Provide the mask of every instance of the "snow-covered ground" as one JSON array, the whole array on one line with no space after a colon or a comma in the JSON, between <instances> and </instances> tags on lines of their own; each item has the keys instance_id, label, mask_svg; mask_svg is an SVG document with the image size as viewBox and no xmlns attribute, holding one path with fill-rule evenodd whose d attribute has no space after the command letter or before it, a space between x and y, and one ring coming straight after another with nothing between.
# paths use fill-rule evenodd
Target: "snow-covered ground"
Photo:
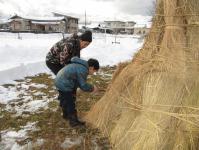
<instances>
[{"instance_id":1,"label":"snow-covered ground","mask_svg":"<svg viewBox=\"0 0 199 150\"><path fill-rule=\"evenodd\" d=\"M21 33L20 34L14 33L5 33L1 32L0 35L0 79L0 85L2 84L14 82L13 79L20 79L24 77L46 72L50 73L48 69L45 64L45 57L47 53L54 43L58 42L62 38L62 34L43 34ZM93 34L93 42L86 48L81 51L81 57L85 59L94 58L98 59L101 66L111 65L115 65L120 62L130 60L135 52L142 46L142 42L139 42L138 38L131 35L121 35L97 34ZM114 43L115 41L121 44ZM64 36L69 36L68 34Z\"/></svg>"},{"instance_id":2,"label":"snow-covered ground","mask_svg":"<svg viewBox=\"0 0 199 150\"><path fill-rule=\"evenodd\" d=\"M56 95L50 98L45 95L46 94L40 91L49 87L44 83L31 83L28 78L26 81L13 81L16 79L22 79L27 76L33 76L39 73L50 73L49 69L45 66L45 57L47 53L53 44L62 38L62 34L40 34L24 33L19 35L12 33L0 33L0 85L9 83L13 83L13 85L4 86L0 86L0 104L7 106L4 109L9 112L15 114L13 117L21 116L25 112L31 113L39 112L40 109L44 109L44 110L48 108L48 103L56 99ZM83 59L95 58L99 60L101 66L108 66L116 65L120 62L126 61L132 59L133 54L142 46L143 41L140 42L139 38L131 35L125 35L93 34L93 42L86 48L81 51L81 55ZM0 132L0 149L14 149L18 150L23 149L32 149L30 144L25 145L25 147L21 147L17 144L16 140L23 140L29 130L36 130L34 126L37 123L33 122L34 123L29 123L20 130L19 131L15 131L11 129L5 130ZM65 148L75 143L70 141L72 139L66 139L62 146ZM109 74L103 74L104 78L112 76ZM82 140L80 136L80 139L76 139L76 144L77 143ZM53 86L50 92L56 92ZM35 91L30 91L31 87L33 89L38 89ZM35 144L42 144L42 140ZM0 118L5 116L1 115L0 114Z\"/></svg>"}]
</instances>

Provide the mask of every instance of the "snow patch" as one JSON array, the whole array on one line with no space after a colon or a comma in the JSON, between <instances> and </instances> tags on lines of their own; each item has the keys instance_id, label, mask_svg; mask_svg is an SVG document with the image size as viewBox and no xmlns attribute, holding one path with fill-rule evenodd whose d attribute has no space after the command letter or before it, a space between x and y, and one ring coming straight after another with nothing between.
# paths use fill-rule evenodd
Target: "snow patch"
<instances>
[{"instance_id":1,"label":"snow patch","mask_svg":"<svg viewBox=\"0 0 199 150\"><path fill-rule=\"evenodd\" d=\"M8 102L18 98L18 92L17 92L15 87L10 87L6 88L2 86L0 86L0 103L4 104L8 103Z\"/></svg>"},{"instance_id":2,"label":"snow patch","mask_svg":"<svg viewBox=\"0 0 199 150\"><path fill-rule=\"evenodd\" d=\"M30 131L35 130L35 126L36 122L32 123L29 123L25 126L21 128L24 128L18 131L14 131L10 130L12 131L6 130L1 132L1 136L0 149L5 150L20 150L25 149L16 143L18 142L16 141L21 140L25 140L28 136L27 137L27 132Z\"/></svg>"},{"instance_id":3,"label":"snow patch","mask_svg":"<svg viewBox=\"0 0 199 150\"><path fill-rule=\"evenodd\" d=\"M83 138L81 135L80 137L72 139L70 138L66 138L65 140L61 145L62 148L67 149L71 148L76 145L80 145L83 140Z\"/></svg>"},{"instance_id":4,"label":"snow patch","mask_svg":"<svg viewBox=\"0 0 199 150\"><path fill-rule=\"evenodd\" d=\"M35 84L37 83L33 83L29 85L32 87L34 87L38 89L46 88L48 87L44 84L37 84L39 83Z\"/></svg>"}]
</instances>

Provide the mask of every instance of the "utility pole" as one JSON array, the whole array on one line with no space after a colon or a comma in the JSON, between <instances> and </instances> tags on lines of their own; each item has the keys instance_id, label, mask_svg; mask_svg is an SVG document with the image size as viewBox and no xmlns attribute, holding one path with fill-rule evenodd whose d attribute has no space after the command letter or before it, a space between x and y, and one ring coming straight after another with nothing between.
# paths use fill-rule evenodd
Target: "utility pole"
<instances>
[{"instance_id":1,"label":"utility pole","mask_svg":"<svg viewBox=\"0 0 199 150\"><path fill-rule=\"evenodd\" d=\"M85 29L86 27L86 9L85 11Z\"/></svg>"}]
</instances>

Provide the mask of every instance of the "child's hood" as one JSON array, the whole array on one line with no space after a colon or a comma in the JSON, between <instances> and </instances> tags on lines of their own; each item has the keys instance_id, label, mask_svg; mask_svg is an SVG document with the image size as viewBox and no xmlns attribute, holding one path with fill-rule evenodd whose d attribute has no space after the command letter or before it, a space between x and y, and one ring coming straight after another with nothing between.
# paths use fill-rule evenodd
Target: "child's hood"
<instances>
[{"instance_id":1,"label":"child's hood","mask_svg":"<svg viewBox=\"0 0 199 150\"><path fill-rule=\"evenodd\" d=\"M71 63L75 63L80 64L86 67L87 68L89 68L88 63L88 62L84 60L79 58L80 57L74 57L71 59Z\"/></svg>"}]
</instances>

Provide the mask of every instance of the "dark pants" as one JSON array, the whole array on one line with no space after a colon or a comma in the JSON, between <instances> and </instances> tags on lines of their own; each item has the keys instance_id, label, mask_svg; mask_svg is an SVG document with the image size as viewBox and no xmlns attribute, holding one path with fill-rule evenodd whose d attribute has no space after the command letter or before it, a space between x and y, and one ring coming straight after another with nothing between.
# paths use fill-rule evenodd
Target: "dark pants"
<instances>
[{"instance_id":1,"label":"dark pants","mask_svg":"<svg viewBox=\"0 0 199 150\"><path fill-rule=\"evenodd\" d=\"M49 69L50 69L56 76L60 69L61 70L64 66L60 64L55 64L48 61L46 61L46 64Z\"/></svg>"},{"instance_id":2,"label":"dark pants","mask_svg":"<svg viewBox=\"0 0 199 150\"><path fill-rule=\"evenodd\" d=\"M74 114L77 113L76 108L75 102L76 100L76 94L75 96L74 91L69 92L65 92L59 91L59 96L58 98L60 102L60 106L62 107L63 112L63 116L69 116Z\"/></svg>"}]
</instances>

